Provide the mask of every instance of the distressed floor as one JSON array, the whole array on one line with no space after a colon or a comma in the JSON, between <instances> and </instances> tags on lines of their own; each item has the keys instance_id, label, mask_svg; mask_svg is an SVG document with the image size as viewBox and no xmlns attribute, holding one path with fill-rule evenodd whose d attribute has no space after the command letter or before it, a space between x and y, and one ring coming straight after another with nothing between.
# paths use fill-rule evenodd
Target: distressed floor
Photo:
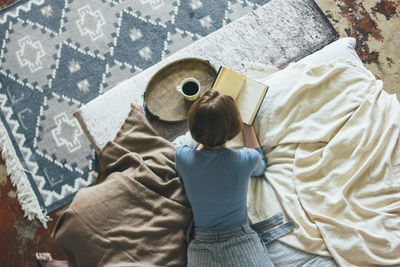
<instances>
[{"instance_id":1,"label":"distressed floor","mask_svg":"<svg viewBox=\"0 0 400 267\"><path fill-rule=\"evenodd\" d=\"M315 0L340 35L354 37L358 40L357 51L366 66L378 77L384 81L385 90L391 93L396 93L400 100L400 74L400 1L372 1L350 0ZM6 175L5 166L0 156L0 266L36 266L34 259L34 251L50 251L55 258L63 259L63 257L51 239L50 236L57 219L64 208L50 213L52 219L47 230L42 228L40 223L27 221L23 217L23 213L16 199L15 187L11 185L10 179ZM0 1L1 4L13 1Z\"/></svg>"},{"instance_id":2,"label":"distressed floor","mask_svg":"<svg viewBox=\"0 0 400 267\"><path fill-rule=\"evenodd\" d=\"M34 252L39 251L50 251L56 257L62 258L63 257L50 238L51 232L60 213L64 209L61 209L50 214L52 220L48 225L48 229L44 229L39 222L30 222L24 219L22 211L16 197L15 187L13 187L10 180L6 175L5 163L0 159L0 236L1 240L0 245L0 266L36 266L34 256Z\"/></svg>"},{"instance_id":3,"label":"distressed floor","mask_svg":"<svg viewBox=\"0 0 400 267\"><path fill-rule=\"evenodd\" d=\"M356 0L314 0L319 6L341 37L350 36L357 39L357 45L356 49L358 54L368 69L384 82L384 88L387 92L396 94L400 101L400 5L400 1L384 1L372 0L368 1Z\"/></svg>"},{"instance_id":4,"label":"distressed floor","mask_svg":"<svg viewBox=\"0 0 400 267\"><path fill-rule=\"evenodd\" d=\"M17 2L19 0L0 0L0 10L9 6Z\"/></svg>"}]
</instances>

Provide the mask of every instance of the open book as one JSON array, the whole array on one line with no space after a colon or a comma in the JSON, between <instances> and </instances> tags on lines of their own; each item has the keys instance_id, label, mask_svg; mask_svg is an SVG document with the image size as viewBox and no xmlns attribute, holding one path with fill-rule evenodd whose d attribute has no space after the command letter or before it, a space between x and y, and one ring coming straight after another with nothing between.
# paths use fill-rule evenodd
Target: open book
<instances>
[{"instance_id":1,"label":"open book","mask_svg":"<svg viewBox=\"0 0 400 267\"><path fill-rule=\"evenodd\" d=\"M224 67L220 67L215 80L212 86L213 89L218 91L223 94L229 95L235 99L242 118L243 122L249 125L252 125L265 96L268 89L268 86L257 82L246 77L236 72L231 70Z\"/></svg>"}]
</instances>

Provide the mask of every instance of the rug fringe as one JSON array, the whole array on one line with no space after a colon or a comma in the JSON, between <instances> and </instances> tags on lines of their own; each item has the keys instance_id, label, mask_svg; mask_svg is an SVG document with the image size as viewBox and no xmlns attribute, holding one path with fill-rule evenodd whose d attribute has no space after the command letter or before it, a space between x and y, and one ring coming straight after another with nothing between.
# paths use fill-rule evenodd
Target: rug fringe
<instances>
[{"instance_id":1,"label":"rug fringe","mask_svg":"<svg viewBox=\"0 0 400 267\"><path fill-rule=\"evenodd\" d=\"M5 162L7 174L10 178L12 183L17 189L17 198L26 218L30 221L37 219L42 223L43 227L47 229L47 222L50 221L50 217L46 215L46 211L41 208L37 198L33 191L33 190L24 169L19 162L14 149L10 140L7 132L2 122L0 122L0 149L2 153L2 156Z\"/></svg>"}]
</instances>

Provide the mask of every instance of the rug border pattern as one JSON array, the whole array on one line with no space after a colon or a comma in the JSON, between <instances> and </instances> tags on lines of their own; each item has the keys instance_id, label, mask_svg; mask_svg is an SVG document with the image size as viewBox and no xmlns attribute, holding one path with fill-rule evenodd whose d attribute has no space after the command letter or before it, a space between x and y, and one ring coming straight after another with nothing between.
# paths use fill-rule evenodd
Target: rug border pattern
<instances>
[{"instance_id":1,"label":"rug border pattern","mask_svg":"<svg viewBox=\"0 0 400 267\"><path fill-rule=\"evenodd\" d=\"M17 198L26 217L30 220L37 218L43 225L46 229L50 217L46 215L46 211L42 209L30 183L30 182L25 170L21 164L19 157L17 157L16 152L11 142L11 139L2 119L0 122L0 149L4 158L6 167L7 174L10 178L12 183L17 189ZM10 125L12 125L15 130L10 129L15 136L19 137L22 142L24 141L25 137L17 133L18 126L18 122L6 117L10 117L11 112L7 111L8 108L5 106L7 99L6 95L0 94L0 108L4 115L4 117ZM28 149L24 149L28 154L31 153Z\"/></svg>"}]
</instances>

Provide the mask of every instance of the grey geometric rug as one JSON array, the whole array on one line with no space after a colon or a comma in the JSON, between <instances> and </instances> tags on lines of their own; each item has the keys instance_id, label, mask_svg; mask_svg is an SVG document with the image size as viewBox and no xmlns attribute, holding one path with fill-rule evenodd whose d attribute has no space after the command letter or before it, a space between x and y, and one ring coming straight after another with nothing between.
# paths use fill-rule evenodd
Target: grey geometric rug
<instances>
[{"instance_id":1,"label":"grey geometric rug","mask_svg":"<svg viewBox=\"0 0 400 267\"><path fill-rule=\"evenodd\" d=\"M34 0L14 6L0 15L0 148L13 183L17 186L18 199L28 219L38 218L45 226L48 219L46 214L71 201L79 188L93 184L97 179L95 155L79 124L72 114L78 108L111 88L119 82L128 78L151 66L178 50L222 27L226 24L268 2L270 0L138 0L134 1L112 0Z\"/></svg>"}]
</instances>

